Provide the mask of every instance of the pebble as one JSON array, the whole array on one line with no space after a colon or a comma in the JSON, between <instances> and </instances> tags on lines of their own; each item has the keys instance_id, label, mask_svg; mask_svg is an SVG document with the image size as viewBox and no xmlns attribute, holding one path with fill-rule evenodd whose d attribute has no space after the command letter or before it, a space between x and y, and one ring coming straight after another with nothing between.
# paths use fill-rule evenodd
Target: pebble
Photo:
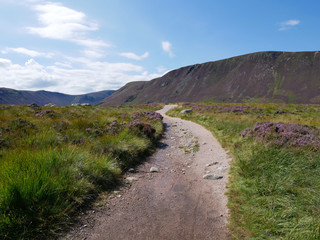
<instances>
[{"instance_id":1,"label":"pebble","mask_svg":"<svg viewBox=\"0 0 320 240\"><path fill-rule=\"evenodd\" d=\"M133 173L135 173L136 172L134 168L129 168L128 172Z\"/></svg>"},{"instance_id":2,"label":"pebble","mask_svg":"<svg viewBox=\"0 0 320 240\"><path fill-rule=\"evenodd\" d=\"M223 167L219 167L218 170L218 171L222 172L226 172L228 169L228 167L224 166Z\"/></svg>"},{"instance_id":3,"label":"pebble","mask_svg":"<svg viewBox=\"0 0 320 240\"><path fill-rule=\"evenodd\" d=\"M150 172L160 172L160 170L156 167L151 167L150 170Z\"/></svg>"},{"instance_id":4,"label":"pebble","mask_svg":"<svg viewBox=\"0 0 320 240\"><path fill-rule=\"evenodd\" d=\"M131 182L139 180L135 177L127 177L126 180L129 180L127 181Z\"/></svg>"},{"instance_id":5,"label":"pebble","mask_svg":"<svg viewBox=\"0 0 320 240\"><path fill-rule=\"evenodd\" d=\"M212 166L218 164L218 162L214 162L206 164L206 167Z\"/></svg>"},{"instance_id":6,"label":"pebble","mask_svg":"<svg viewBox=\"0 0 320 240\"><path fill-rule=\"evenodd\" d=\"M223 177L223 176L211 174L205 174L203 177L203 179L214 180L222 179Z\"/></svg>"}]
</instances>

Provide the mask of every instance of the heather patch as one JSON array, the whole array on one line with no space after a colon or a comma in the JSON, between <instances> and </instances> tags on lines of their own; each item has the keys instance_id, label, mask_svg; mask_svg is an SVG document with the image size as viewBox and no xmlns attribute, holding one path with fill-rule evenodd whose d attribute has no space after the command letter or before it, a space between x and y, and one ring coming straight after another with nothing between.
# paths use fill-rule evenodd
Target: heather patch
<instances>
[{"instance_id":1,"label":"heather patch","mask_svg":"<svg viewBox=\"0 0 320 240\"><path fill-rule=\"evenodd\" d=\"M308 126L295 123L288 123L286 124L282 122L276 122L278 123L270 122L257 122L253 129L248 128L239 134L244 137L250 136L261 141L274 145L283 146L308 146L316 148L320 146L320 129L318 128Z\"/></svg>"},{"instance_id":2,"label":"heather patch","mask_svg":"<svg viewBox=\"0 0 320 240\"><path fill-rule=\"evenodd\" d=\"M130 129L137 134L141 134L149 138L153 138L156 131L150 124L143 122L142 122L138 119L133 120L135 121L130 122Z\"/></svg>"},{"instance_id":3,"label":"heather patch","mask_svg":"<svg viewBox=\"0 0 320 240\"><path fill-rule=\"evenodd\" d=\"M156 112L152 111L147 111L149 112L139 112L133 113L133 117L134 119L138 119L145 118L147 120L152 120L150 121L157 120L161 120L163 119L162 115Z\"/></svg>"},{"instance_id":4,"label":"heather patch","mask_svg":"<svg viewBox=\"0 0 320 240\"><path fill-rule=\"evenodd\" d=\"M195 105L195 103L192 107L193 110L202 112L211 111L218 113L251 113L249 112L257 113L261 113L262 111L262 109L257 107L253 107L240 105L224 106L222 105L201 105L203 104Z\"/></svg>"},{"instance_id":5,"label":"heather patch","mask_svg":"<svg viewBox=\"0 0 320 240\"><path fill-rule=\"evenodd\" d=\"M56 117L56 113L52 110L45 110L37 112L35 114L36 117L42 117L44 116L53 118Z\"/></svg>"}]
</instances>

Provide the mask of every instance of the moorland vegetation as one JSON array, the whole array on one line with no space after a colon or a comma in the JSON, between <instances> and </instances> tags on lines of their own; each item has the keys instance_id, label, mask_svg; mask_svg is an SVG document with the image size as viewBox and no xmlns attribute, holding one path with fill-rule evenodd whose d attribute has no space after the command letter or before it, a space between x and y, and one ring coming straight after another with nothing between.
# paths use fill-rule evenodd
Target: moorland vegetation
<instances>
[{"instance_id":1,"label":"moorland vegetation","mask_svg":"<svg viewBox=\"0 0 320 240\"><path fill-rule=\"evenodd\" d=\"M224 148L228 149L233 158L231 165L228 189L228 206L230 210L229 227L233 239L298 239L311 240L320 238L320 173L320 105L250 104L185 103L170 111L169 115L197 122L211 131L217 138ZM192 108L192 114L181 114L181 109Z\"/></svg>"},{"instance_id":2,"label":"moorland vegetation","mask_svg":"<svg viewBox=\"0 0 320 240\"><path fill-rule=\"evenodd\" d=\"M148 105L107 108L103 107L43 107L34 104L27 106L12 106L0 105L0 239L34 239L49 238L65 227L76 210L88 203L100 192L110 189L121 181L121 172L142 160L147 154L152 152L155 141L163 132L162 116L153 111L162 107L158 105Z\"/></svg>"}]
</instances>

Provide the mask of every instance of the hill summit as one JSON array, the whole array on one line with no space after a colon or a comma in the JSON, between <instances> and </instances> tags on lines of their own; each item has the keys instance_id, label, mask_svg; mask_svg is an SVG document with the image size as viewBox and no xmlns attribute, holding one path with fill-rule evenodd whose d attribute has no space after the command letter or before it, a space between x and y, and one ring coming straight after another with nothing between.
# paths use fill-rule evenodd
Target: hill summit
<instances>
[{"instance_id":1,"label":"hill summit","mask_svg":"<svg viewBox=\"0 0 320 240\"><path fill-rule=\"evenodd\" d=\"M183 67L169 72L163 76L149 81L128 83L109 97L103 100L100 105L107 105L141 104L145 103L160 102L166 103L173 102L194 102L205 101L228 102L267 102L290 103L320 103L320 55L317 50L316 52L260 52L234 57L228 59Z\"/></svg>"}]
</instances>

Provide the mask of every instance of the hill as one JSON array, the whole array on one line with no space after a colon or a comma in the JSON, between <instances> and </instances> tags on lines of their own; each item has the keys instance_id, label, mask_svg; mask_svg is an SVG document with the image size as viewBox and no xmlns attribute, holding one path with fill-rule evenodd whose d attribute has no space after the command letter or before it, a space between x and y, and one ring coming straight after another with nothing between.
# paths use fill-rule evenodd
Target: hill
<instances>
[{"instance_id":1,"label":"hill","mask_svg":"<svg viewBox=\"0 0 320 240\"><path fill-rule=\"evenodd\" d=\"M109 96L115 91L111 90L108 90L91 93L79 95L72 95L64 94L56 92L43 91L23 91L6 88L0 88L0 104L12 104L19 105L35 103L40 105L44 105L48 103L51 103L59 105L70 105L73 103L86 103L95 104L99 102Z\"/></svg>"},{"instance_id":2,"label":"hill","mask_svg":"<svg viewBox=\"0 0 320 240\"><path fill-rule=\"evenodd\" d=\"M129 83L117 91L111 96L100 103L102 105L113 105L136 104L159 102L167 103L172 102L194 102L205 101L228 102L267 102L290 103L320 103L320 56L319 52L259 52L235 57L223 60L192 65L171 71L159 78L144 82L133 82Z\"/></svg>"}]
</instances>

